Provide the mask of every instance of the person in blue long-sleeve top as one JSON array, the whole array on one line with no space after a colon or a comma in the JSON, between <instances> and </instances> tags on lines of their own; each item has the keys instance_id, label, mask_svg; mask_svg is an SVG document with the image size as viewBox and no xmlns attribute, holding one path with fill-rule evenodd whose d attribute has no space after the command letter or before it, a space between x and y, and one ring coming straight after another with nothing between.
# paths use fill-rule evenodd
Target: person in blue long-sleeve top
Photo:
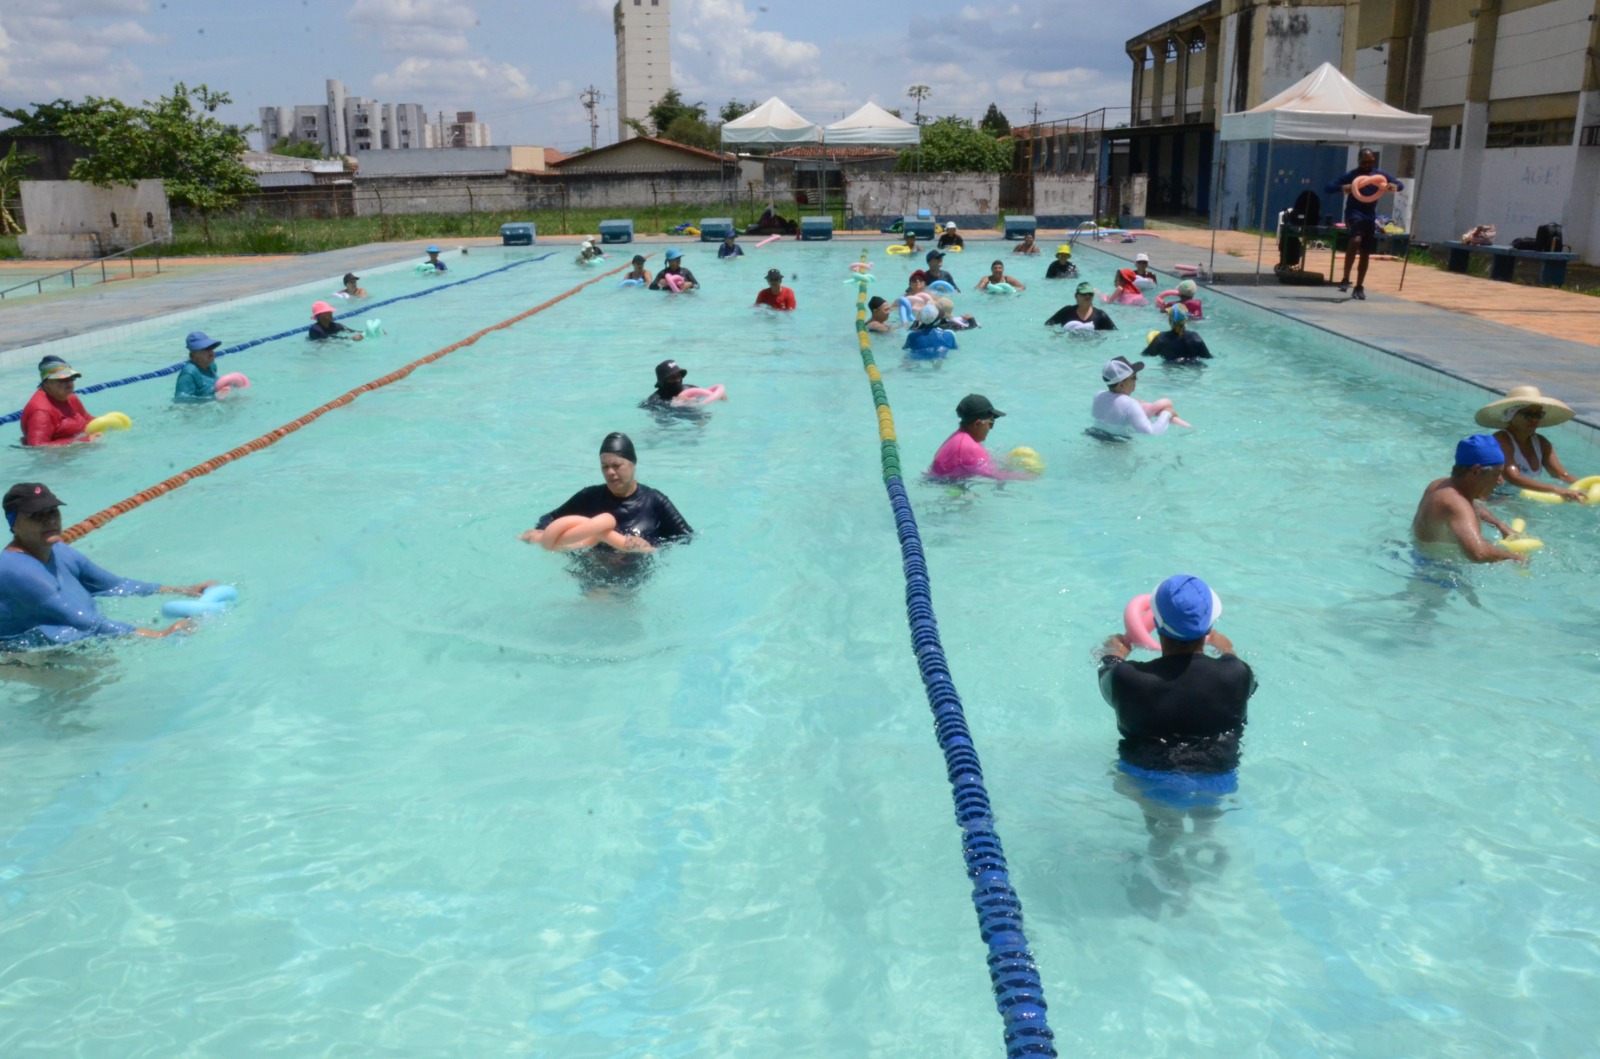
<instances>
[{"instance_id":1,"label":"person in blue long-sleeve top","mask_svg":"<svg viewBox=\"0 0 1600 1059\"><path fill-rule=\"evenodd\" d=\"M1376 168L1377 156L1370 148L1359 151L1357 167L1328 183L1325 189L1327 193L1343 192L1346 196L1344 216L1348 237L1343 276L1338 288L1342 292L1350 290L1352 264L1359 253L1359 264L1352 297L1359 300L1365 300L1364 281L1368 269L1369 257L1376 239L1376 201L1364 202L1354 194L1354 183L1358 178L1375 175L1387 181L1388 190L1401 191L1405 186L1392 175Z\"/></svg>"},{"instance_id":2,"label":"person in blue long-sleeve top","mask_svg":"<svg viewBox=\"0 0 1600 1059\"><path fill-rule=\"evenodd\" d=\"M221 345L220 341L211 339L204 332L196 331L189 334L185 340L191 360L178 373L175 384L174 400L184 402L195 402L215 400L218 375L215 365L216 349Z\"/></svg>"},{"instance_id":3,"label":"person in blue long-sleeve top","mask_svg":"<svg viewBox=\"0 0 1600 1059\"><path fill-rule=\"evenodd\" d=\"M102 568L62 541L60 501L43 483L18 483L5 492L3 510L14 537L0 555L0 650L24 650L65 645L92 638L134 635L157 638L193 629L193 621L184 618L165 629L147 629L109 619L98 612L93 597L175 594L197 597L215 582L186 586L168 586L120 577Z\"/></svg>"}]
</instances>

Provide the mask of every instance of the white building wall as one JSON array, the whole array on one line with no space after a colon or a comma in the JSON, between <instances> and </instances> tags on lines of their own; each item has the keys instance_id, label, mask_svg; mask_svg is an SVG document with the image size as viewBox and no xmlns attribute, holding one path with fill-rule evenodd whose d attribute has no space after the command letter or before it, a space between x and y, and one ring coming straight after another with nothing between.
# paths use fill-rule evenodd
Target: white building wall
<instances>
[{"instance_id":1,"label":"white building wall","mask_svg":"<svg viewBox=\"0 0 1600 1059\"><path fill-rule=\"evenodd\" d=\"M1499 20L1491 90L1492 100L1574 91L1582 85L1584 63L1591 26L1589 20L1594 11L1593 0L1555 0L1547 3L1502 15Z\"/></svg>"},{"instance_id":2,"label":"white building wall","mask_svg":"<svg viewBox=\"0 0 1600 1059\"><path fill-rule=\"evenodd\" d=\"M1475 25L1468 23L1429 34L1421 103L1422 108L1442 107L1459 104L1466 98Z\"/></svg>"},{"instance_id":3,"label":"white building wall","mask_svg":"<svg viewBox=\"0 0 1600 1059\"><path fill-rule=\"evenodd\" d=\"M1387 44L1383 49L1369 48L1356 52L1356 68L1350 79L1362 90L1380 99L1384 98L1386 86L1388 61Z\"/></svg>"},{"instance_id":4,"label":"white building wall","mask_svg":"<svg viewBox=\"0 0 1600 1059\"><path fill-rule=\"evenodd\" d=\"M345 87L341 81L331 79L326 82L327 101L326 112L327 129L324 134L325 144L325 153L351 154L344 118L346 95Z\"/></svg>"},{"instance_id":5,"label":"white building wall","mask_svg":"<svg viewBox=\"0 0 1600 1059\"><path fill-rule=\"evenodd\" d=\"M670 0L619 0L613 10L617 57L618 140L629 139L635 134L627 124L628 119L648 121L648 111L671 89L670 48Z\"/></svg>"},{"instance_id":6,"label":"white building wall","mask_svg":"<svg viewBox=\"0 0 1600 1059\"><path fill-rule=\"evenodd\" d=\"M1339 66L1342 59L1343 7L1272 7L1267 10L1266 40L1254 42L1262 57L1262 100L1268 99L1294 84L1326 61Z\"/></svg>"}]
</instances>

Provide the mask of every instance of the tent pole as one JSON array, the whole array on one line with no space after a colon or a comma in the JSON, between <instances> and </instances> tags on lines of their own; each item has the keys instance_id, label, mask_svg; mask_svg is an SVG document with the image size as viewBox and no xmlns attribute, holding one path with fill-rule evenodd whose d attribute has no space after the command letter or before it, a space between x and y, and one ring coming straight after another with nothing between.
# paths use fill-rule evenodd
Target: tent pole
<instances>
[{"instance_id":1,"label":"tent pole","mask_svg":"<svg viewBox=\"0 0 1600 1059\"><path fill-rule=\"evenodd\" d=\"M1268 140L1268 153L1266 163L1266 170L1263 176L1261 213L1260 228L1258 234L1258 255L1256 265L1256 285L1260 285L1262 253L1264 245L1264 233L1267 216L1270 185L1272 174L1272 161L1274 144L1274 140Z\"/></svg>"},{"instance_id":2,"label":"tent pole","mask_svg":"<svg viewBox=\"0 0 1600 1059\"><path fill-rule=\"evenodd\" d=\"M1220 223L1222 203L1222 181L1225 177L1226 167L1223 143L1219 138L1217 142L1217 157L1214 162L1213 184L1211 194L1212 206L1211 213L1212 217L1210 259L1208 266L1208 274L1215 280L1215 253L1217 229Z\"/></svg>"},{"instance_id":3,"label":"tent pole","mask_svg":"<svg viewBox=\"0 0 1600 1059\"><path fill-rule=\"evenodd\" d=\"M1409 262L1411 246L1416 237L1417 219L1419 213L1420 195L1429 147L1424 145L1416 179L1416 190L1413 196L1408 227L1409 231L1407 249L1403 259L1402 272L1397 290L1403 290L1404 283Z\"/></svg>"}]
</instances>

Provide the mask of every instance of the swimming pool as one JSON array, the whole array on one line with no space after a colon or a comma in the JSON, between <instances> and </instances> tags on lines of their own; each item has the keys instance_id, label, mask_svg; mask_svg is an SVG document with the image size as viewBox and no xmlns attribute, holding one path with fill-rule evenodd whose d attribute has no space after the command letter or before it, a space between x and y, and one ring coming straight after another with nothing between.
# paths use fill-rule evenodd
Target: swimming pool
<instances>
[{"instance_id":1,"label":"swimming pool","mask_svg":"<svg viewBox=\"0 0 1600 1059\"><path fill-rule=\"evenodd\" d=\"M189 640L109 646L56 686L4 685L3 732L3 1048L102 1055L377 1052L588 1056L726 1054L999 1055L1002 1050L939 761L906 635L898 550L879 478L876 425L859 371L845 268L860 244L768 247L732 264L689 250L705 291L679 300L598 285L107 525L79 546L129 576L238 583L242 605ZM946 649L983 761L1063 1054L1577 1054L1600 1023L1585 1003L1600 971L1595 744L1585 709L1597 671L1594 512L1566 507L1525 512L1549 546L1528 571L1474 570L1470 595L1415 582L1400 542L1423 484L1440 474L1480 399L1212 294L1203 331L1219 360L1203 372L1151 369L1141 396L1170 395L1199 430L1113 447L1081 434L1103 359L1136 350L1154 312L1112 308L1125 330L1103 339L1049 337L1037 323L1068 298L1037 282L1020 298L963 297L983 324L941 368L903 368L877 344L909 475L954 427L954 402L976 390L1007 412L989 446L1031 445L1049 465L1044 480L961 492L912 483ZM1234 809L1182 884L1149 864L1138 810L1110 787L1116 732L1087 660L1131 596L1180 568L1205 576L1226 600L1223 624L1260 677ZM548 260L381 310L387 337L333 350L288 338L220 361L257 384L239 402L172 409L168 379L90 396L90 411L125 410L137 427L86 452L12 452L13 478L47 480L79 518L282 423L366 380L593 277L563 251ZM639 480L667 491L697 531L635 599L587 600L556 560L514 537L596 474L595 448L615 428L639 445ZM182 333L198 327L230 342L295 326L311 297L299 291L88 339L65 352L90 382L179 359ZM635 407L667 355L732 395L703 423L657 422ZM788 273L802 311L778 318L747 309L770 261ZM1553 434L1570 469L1600 470L1593 447L1561 429ZM397 270L363 277L377 298L429 282ZM976 245L949 267L969 287L992 256ZM27 395L32 359L0 369L4 393ZM452 263L463 276L523 257L503 250ZM882 288L911 267L872 246ZM1117 264L1083 247L1078 266L1102 281ZM134 599L106 609L148 621L156 607Z\"/></svg>"}]
</instances>

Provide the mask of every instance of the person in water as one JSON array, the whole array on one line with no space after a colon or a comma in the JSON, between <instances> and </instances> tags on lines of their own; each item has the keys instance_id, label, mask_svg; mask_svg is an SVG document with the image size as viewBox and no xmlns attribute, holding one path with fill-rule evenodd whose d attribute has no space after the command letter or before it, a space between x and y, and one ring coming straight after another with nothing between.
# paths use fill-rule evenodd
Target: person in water
<instances>
[{"instance_id":1,"label":"person in water","mask_svg":"<svg viewBox=\"0 0 1600 1059\"><path fill-rule=\"evenodd\" d=\"M1172 305L1167 313L1170 323L1169 330L1155 335L1144 352L1145 356L1158 357L1169 363L1197 365L1201 360L1212 359L1212 355L1201 336L1187 330L1188 312L1182 304Z\"/></svg>"},{"instance_id":2,"label":"person in water","mask_svg":"<svg viewBox=\"0 0 1600 1059\"><path fill-rule=\"evenodd\" d=\"M632 270L626 275L625 280L636 280L648 286L652 282L653 276L650 270L646 266L646 256L635 254L631 260Z\"/></svg>"},{"instance_id":3,"label":"person in water","mask_svg":"<svg viewBox=\"0 0 1600 1059\"><path fill-rule=\"evenodd\" d=\"M964 248L964 240L957 230L957 224L951 220L944 224L944 230L937 242L937 246L941 249L948 249L952 247Z\"/></svg>"},{"instance_id":4,"label":"person in water","mask_svg":"<svg viewBox=\"0 0 1600 1059\"><path fill-rule=\"evenodd\" d=\"M1504 398L1488 403L1476 413L1475 420L1478 425L1495 430L1494 437L1505 456L1504 477L1508 485L1537 492L1553 493L1571 501L1583 502L1585 495L1576 490L1565 488L1541 478L1541 472L1569 485L1578 480L1560 462L1549 439L1538 433L1539 426L1555 426L1574 418L1573 410L1559 400L1542 395L1535 386L1512 387Z\"/></svg>"},{"instance_id":5,"label":"person in water","mask_svg":"<svg viewBox=\"0 0 1600 1059\"><path fill-rule=\"evenodd\" d=\"M221 345L220 341L212 339L202 331L190 332L185 341L189 354L189 362L183 365L176 378L173 400L187 402L201 402L215 399L218 374L215 364L216 351Z\"/></svg>"},{"instance_id":6,"label":"person in water","mask_svg":"<svg viewBox=\"0 0 1600 1059\"><path fill-rule=\"evenodd\" d=\"M950 284L958 293L960 289L955 282L953 276L943 268L944 253L935 249L928 251L925 258L926 267L922 270L929 285L941 280Z\"/></svg>"},{"instance_id":7,"label":"person in water","mask_svg":"<svg viewBox=\"0 0 1600 1059\"><path fill-rule=\"evenodd\" d=\"M1096 291L1092 283L1083 280L1077 287L1075 293L1075 304L1062 307L1045 322L1045 326L1060 326L1069 331L1113 331L1117 329L1115 323L1105 311L1094 304Z\"/></svg>"},{"instance_id":8,"label":"person in water","mask_svg":"<svg viewBox=\"0 0 1600 1059\"><path fill-rule=\"evenodd\" d=\"M1159 286L1159 278L1150 269L1148 253L1140 253L1136 255L1133 273L1133 280L1136 287L1141 291L1153 290Z\"/></svg>"},{"instance_id":9,"label":"person in water","mask_svg":"<svg viewBox=\"0 0 1600 1059\"><path fill-rule=\"evenodd\" d=\"M1364 202L1355 195L1354 183L1357 178L1372 175L1383 177L1394 192L1404 190L1404 185L1387 172L1376 168L1377 156L1370 148L1359 151L1357 167L1328 183L1325 189L1327 193L1344 192L1346 196L1344 216L1348 238L1342 278L1338 286L1340 292L1350 291L1352 263L1359 258L1352 298L1365 301L1364 281L1368 270L1369 258L1376 241L1376 202Z\"/></svg>"},{"instance_id":10,"label":"person in water","mask_svg":"<svg viewBox=\"0 0 1600 1059\"><path fill-rule=\"evenodd\" d=\"M326 302L318 301L312 306L312 324L308 330L307 338L317 342L332 339L355 341L362 341L365 335L333 320L334 308Z\"/></svg>"},{"instance_id":11,"label":"person in water","mask_svg":"<svg viewBox=\"0 0 1600 1059\"><path fill-rule=\"evenodd\" d=\"M0 556L0 648L23 650L64 645L89 638L134 635L157 638L192 629L192 621L184 619L163 630L145 629L104 617L98 611L93 597L174 594L197 597L215 582L184 586L167 586L119 577L93 564L87 557L63 542L59 499L42 483L16 483L4 494L3 510L13 538Z\"/></svg>"},{"instance_id":12,"label":"person in water","mask_svg":"<svg viewBox=\"0 0 1600 1059\"><path fill-rule=\"evenodd\" d=\"M782 283L784 276L778 269L772 268L766 273L767 287L758 292L754 304L779 311L788 311L796 308L796 301L794 291Z\"/></svg>"},{"instance_id":13,"label":"person in water","mask_svg":"<svg viewBox=\"0 0 1600 1059\"><path fill-rule=\"evenodd\" d=\"M981 279L976 286L977 290L982 291L995 284L1008 284L1018 291L1026 290L1025 285L1005 272L1004 262L1000 260L994 260L991 265L990 273Z\"/></svg>"},{"instance_id":14,"label":"person in water","mask_svg":"<svg viewBox=\"0 0 1600 1059\"><path fill-rule=\"evenodd\" d=\"M1006 414L996 409L986 396L970 393L958 403L956 410L959 421L958 429L948 437L938 450L927 473L930 478L952 481L975 477L984 477L999 480L1029 480L1038 476L1032 473L1002 469L997 466L983 444L998 419Z\"/></svg>"},{"instance_id":15,"label":"person in water","mask_svg":"<svg viewBox=\"0 0 1600 1059\"><path fill-rule=\"evenodd\" d=\"M1173 290L1167 291L1157 296L1155 304L1158 310L1165 312L1175 304L1183 305L1191 322L1203 320L1203 304L1198 296L1198 289L1194 280L1186 278L1180 281Z\"/></svg>"},{"instance_id":16,"label":"person in water","mask_svg":"<svg viewBox=\"0 0 1600 1059\"><path fill-rule=\"evenodd\" d=\"M724 259L744 256L744 250L736 243L737 233L731 230L725 235L723 243L718 248L718 259Z\"/></svg>"},{"instance_id":17,"label":"person in water","mask_svg":"<svg viewBox=\"0 0 1600 1059\"><path fill-rule=\"evenodd\" d=\"M652 290L672 290L667 277L674 277L681 291L695 290L699 286L692 272L682 266L683 253L676 248L669 248L665 254L665 264L662 270L647 287Z\"/></svg>"},{"instance_id":18,"label":"person in water","mask_svg":"<svg viewBox=\"0 0 1600 1059\"><path fill-rule=\"evenodd\" d=\"M358 285L360 277L353 273L346 273L343 278L343 288L336 292L334 296L349 299L368 298L368 291Z\"/></svg>"},{"instance_id":19,"label":"person in water","mask_svg":"<svg viewBox=\"0 0 1600 1059\"><path fill-rule=\"evenodd\" d=\"M867 302L870 315L865 327L870 331L882 333L891 332L899 325L899 321L891 321L891 315L895 305L881 296L874 296Z\"/></svg>"},{"instance_id":20,"label":"person in water","mask_svg":"<svg viewBox=\"0 0 1600 1059\"><path fill-rule=\"evenodd\" d=\"M431 265L436 272L444 272L448 270L446 264L439 259L440 249L435 245L430 245L425 251L428 257L427 264Z\"/></svg>"},{"instance_id":21,"label":"person in water","mask_svg":"<svg viewBox=\"0 0 1600 1059\"><path fill-rule=\"evenodd\" d=\"M1432 481L1426 488L1413 518L1412 537L1422 555L1431 559L1466 559L1477 564L1509 561L1526 562L1526 556L1494 545L1483 538L1479 523L1487 522L1498 530L1504 539L1512 534L1510 527L1490 513L1483 503L1501 481L1506 456L1499 443L1489 434L1476 434L1458 442L1450 476Z\"/></svg>"},{"instance_id":22,"label":"person in water","mask_svg":"<svg viewBox=\"0 0 1600 1059\"><path fill-rule=\"evenodd\" d=\"M75 393L75 381L82 376L58 357L48 356L39 362L41 382L23 409L21 417L22 441L23 446L63 445L97 440L98 436L84 433L92 417Z\"/></svg>"},{"instance_id":23,"label":"person in water","mask_svg":"<svg viewBox=\"0 0 1600 1059\"><path fill-rule=\"evenodd\" d=\"M1165 579L1150 596L1161 657L1151 661L1129 661L1132 645L1124 633L1114 633L1098 651L1098 682L1103 699L1114 709L1120 736L1115 790L1139 804L1149 838L1148 853L1162 883L1182 894L1189 882L1184 862L1201 863L1201 854L1209 850L1211 871L1220 870L1226 863L1226 850L1207 839L1220 814L1219 799L1235 792L1249 701L1258 686L1251 667L1237 656L1233 643L1215 627L1223 608L1217 594L1199 577L1181 573ZM1129 890L1130 900L1147 913L1158 914L1162 899ZM1180 842L1195 846L1183 856L1174 855ZM1194 819L1193 838L1186 835L1185 817Z\"/></svg>"},{"instance_id":24,"label":"person in water","mask_svg":"<svg viewBox=\"0 0 1600 1059\"><path fill-rule=\"evenodd\" d=\"M1078 274L1075 264L1071 260L1072 247L1068 244L1061 244L1056 248L1054 259L1048 267L1045 277L1047 280L1052 279L1075 278Z\"/></svg>"},{"instance_id":25,"label":"person in water","mask_svg":"<svg viewBox=\"0 0 1600 1059\"><path fill-rule=\"evenodd\" d=\"M605 256L603 252L591 239L586 238L582 241L576 263L582 265L586 265Z\"/></svg>"},{"instance_id":26,"label":"person in water","mask_svg":"<svg viewBox=\"0 0 1600 1059\"><path fill-rule=\"evenodd\" d=\"M673 359L667 359L655 366L656 388L640 405L646 409L672 406L673 401L684 391L687 371Z\"/></svg>"},{"instance_id":27,"label":"person in water","mask_svg":"<svg viewBox=\"0 0 1600 1059\"><path fill-rule=\"evenodd\" d=\"M905 231L905 239L904 244L909 254L913 254L919 250L919 248L916 241L917 237L914 231Z\"/></svg>"},{"instance_id":28,"label":"person in water","mask_svg":"<svg viewBox=\"0 0 1600 1059\"><path fill-rule=\"evenodd\" d=\"M546 528L556 519L572 515L591 517L608 514L615 518L617 532L627 539L629 547L625 553L602 542L576 555L579 579L588 587L637 585L648 570L645 556L666 544L689 539L693 530L664 493L636 481L637 454L629 437L621 432L607 434L600 448L600 465L605 484L581 489L559 507L541 517L534 528L519 536L528 543L539 543Z\"/></svg>"},{"instance_id":29,"label":"person in water","mask_svg":"<svg viewBox=\"0 0 1600 1059\"><path fill-rule=\"evenodd\" d=\"M1026 232L1022 237L1017 246L1013 249L1012 253L1030 256L1039 255L1039 250L1035 242L1035 237L1033 232Z\"/></svg>"},{"instance_id":30,"label":"person in water","mask_svg":"<svg viewBox=\"0 0 1600 1059\"><path fill-rule=\"evenodd\" d=\"M1103 366L1102 379L1108 389L1094 396L1091 412L1098 429L1121 438L1136 433L1156 435L1165 433L1170 425L1190 426L1187 422L1177 417L1170 399L1162 399L1148 404L1142 403L1132 396L1136 386L1138 373L1146 368L1145 361L1130 362L1124 357L1116 357Z\"/></svg>"}]
</instances>

